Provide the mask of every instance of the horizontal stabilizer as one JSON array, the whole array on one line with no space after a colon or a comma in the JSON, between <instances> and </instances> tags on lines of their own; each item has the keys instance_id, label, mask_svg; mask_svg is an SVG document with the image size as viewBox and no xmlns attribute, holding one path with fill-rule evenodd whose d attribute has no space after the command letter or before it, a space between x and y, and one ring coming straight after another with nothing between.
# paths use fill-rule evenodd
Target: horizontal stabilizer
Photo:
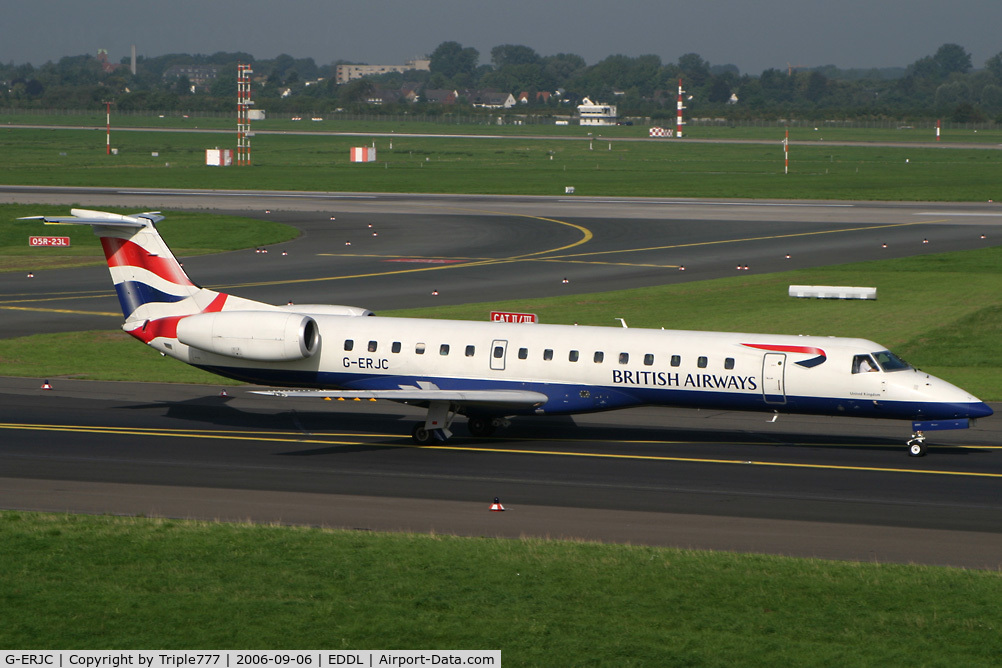
<instances>
[{"instance_id":1,"label":"horizontal stabilizer","mask_svg":"<svg viewBox=\"0 0 1002 668\"><path fill-rule=\"evenodd\" d=\"M146 227L146 225L138 221L111 221L104 219L97 219L70 217L37 216L20 218L17 220L41 220L48 225L74 225L78 224L87 225L97 225L118 227L139 228Z\"/></svg>"},{"instance_id":2,"label":"horizontal stabilizer","mask_svg":"<svg viewBox=\"0 0 1002 668\"><path fill-rule=\"evenodd\" d=\"M22 217L17 220L40 220L49 225L64 225L71 224L96 225L113 227L142 228L164 219L158 212L149 212L130 215L117 214L79 209L72 209L72 216L40 216Z\"/></svg>"}]
</instances>

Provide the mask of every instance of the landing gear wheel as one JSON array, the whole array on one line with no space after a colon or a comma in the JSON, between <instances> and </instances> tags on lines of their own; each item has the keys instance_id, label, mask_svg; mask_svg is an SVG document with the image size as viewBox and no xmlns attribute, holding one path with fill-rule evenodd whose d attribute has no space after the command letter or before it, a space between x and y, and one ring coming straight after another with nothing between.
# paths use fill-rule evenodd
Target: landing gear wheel
<instances>
[{"instance_id":1,"label":"landing gear wheel","mask_svg":"<svg viewBox=\"0 0 1002 668\"><path fill-rule=\"evenodd\" d=\"M493 418L472 417L468 419L467 427L471 435L479 437L487 437L492 435L496 429Z\"/></svg>"},{"instance_id":2,"label":"landing gear wheel","mask_svg":"<svg viewBox=\"0 0 1002 668\"><path fill-rule=\"evenodd\" d=\"M435 441L434 431L426 428L424 422L417 422L412 431L412 437L415 442L420 445L429 445Z\"/></svg>"},{"instance_id":3,"label":"landing gear wheel","mask_svg":"<svg viewBox=\"0 0 1002 668\"><path fill-rule=\"evenodd\" d=\"M925 444L925 435L921 432L915 432L910 440L908 440L907 444L909 448L909 455L915 457L921 457L926 455L927 447Z\"/></svg>"}]
</instances>

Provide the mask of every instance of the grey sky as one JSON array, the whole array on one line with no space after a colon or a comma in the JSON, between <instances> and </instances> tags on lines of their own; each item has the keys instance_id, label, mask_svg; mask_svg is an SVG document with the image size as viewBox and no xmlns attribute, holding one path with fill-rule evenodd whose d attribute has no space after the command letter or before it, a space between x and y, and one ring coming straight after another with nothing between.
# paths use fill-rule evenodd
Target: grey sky
<instances>
[{"instance_id":1,"label":"grey sky","mask_svg":"<svg viewBox=\"0 0 1002 668\"><path fill-rule=\"evenodd\" d=\"M982 67L986 59L1002 51L1002 0L621 0L615 3L583 0L221 0L0 0L4 20L0 32L0 61L38 65L68 55L91 54L104 47L115 62L128 55L132 43L141 56L242 50L262 59L286 53L298 58L313 57L319 66L340 59L376 64L394 64L430 53L440 43L450 39L479 50L481 64L490 62L490 48L500 44L524 44L545 56L565 52L580 54L590 65L611 54L655 54L672 63L682 54L696 52L712 64L736 64L743 73L757 74L770 67L835 65L842 68L904 66L936 51L943 43L957 43L971 53L974 67Z\"/></svg>"}]
</instances>

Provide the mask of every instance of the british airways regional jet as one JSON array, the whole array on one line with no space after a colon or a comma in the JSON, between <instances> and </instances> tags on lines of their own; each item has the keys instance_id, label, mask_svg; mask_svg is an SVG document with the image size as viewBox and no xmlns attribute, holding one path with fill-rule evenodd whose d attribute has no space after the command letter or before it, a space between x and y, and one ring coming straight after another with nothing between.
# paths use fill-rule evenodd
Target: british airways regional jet
<instances>
[{"instance_id":1,"label":"british airways regional jet","mask_svg":"<svg viewBox=\"0 0 1002 668\"><path fill-rule=\"evenodd\" d=\"M968 428L970 420L991 415L993 409L962 389L910 366L880 345L864 339L763 334L389 318L377 317L367 309L336 305L270 305L202 288L191 282L155 228L163 217L155 212L124 215L73 208L69 217L32 217L50 224L90 224L101 241L126 321L122 329L163 354L225 377L281 388L264 394L351 399L386 399L428 408L425 419L413 426L413 440L424 445L449 438L454 417L464 415L473 436L488 436L514 416L572 414L648 405L912 420L909 454L920 457L926 453L925 430Z\"/></svg>"}]
</instances>

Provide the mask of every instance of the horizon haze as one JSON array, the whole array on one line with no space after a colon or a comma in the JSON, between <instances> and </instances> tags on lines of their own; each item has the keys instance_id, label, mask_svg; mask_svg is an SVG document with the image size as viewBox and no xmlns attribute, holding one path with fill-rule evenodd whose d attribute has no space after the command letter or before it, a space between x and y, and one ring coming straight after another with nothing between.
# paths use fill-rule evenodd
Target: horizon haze
<instances>
[{"instance_id":1,"label":"horizon haze","mask_svg":"<svg viewBox=\"0 0 1002 668\"><path fill-rule=\"evenodd\" d=\"M670 64L686 53L697 53L712 65L736 65L742 73L756 75L769 68L836 66L842 69L904 67L952 42L970 52L975 69L1002 50L998 31L1002 10L999 0L913 0L908 3L886 0L847 0L837 3L760 0L756 3L733 0L701 3L665 3L658 0L635 0L611 6L596 6L559 0L544 3L516 0L492 3L467 0L429 0L419 3L390 0L347 1L299 0L279 4L264 0L178 0L168 3L144 3L133 0L95 0L85 3L45 0L15 4L2 0L9 26L0 45L0 62L39 66L66 56L93 55L106 48L113 63L128 57L134 43L140 56L153 57L171 53L206 54L243 51L264 60L284 53L325 65L341 60L372 64L398 64L428 55L443 41L455 41L480 51L480 64L490 63L490 48L504 44L526 45L543 56L565 53L580 54L590 66L615 53L630 56L653 54Z\"/></svg>"}]
</instances>

